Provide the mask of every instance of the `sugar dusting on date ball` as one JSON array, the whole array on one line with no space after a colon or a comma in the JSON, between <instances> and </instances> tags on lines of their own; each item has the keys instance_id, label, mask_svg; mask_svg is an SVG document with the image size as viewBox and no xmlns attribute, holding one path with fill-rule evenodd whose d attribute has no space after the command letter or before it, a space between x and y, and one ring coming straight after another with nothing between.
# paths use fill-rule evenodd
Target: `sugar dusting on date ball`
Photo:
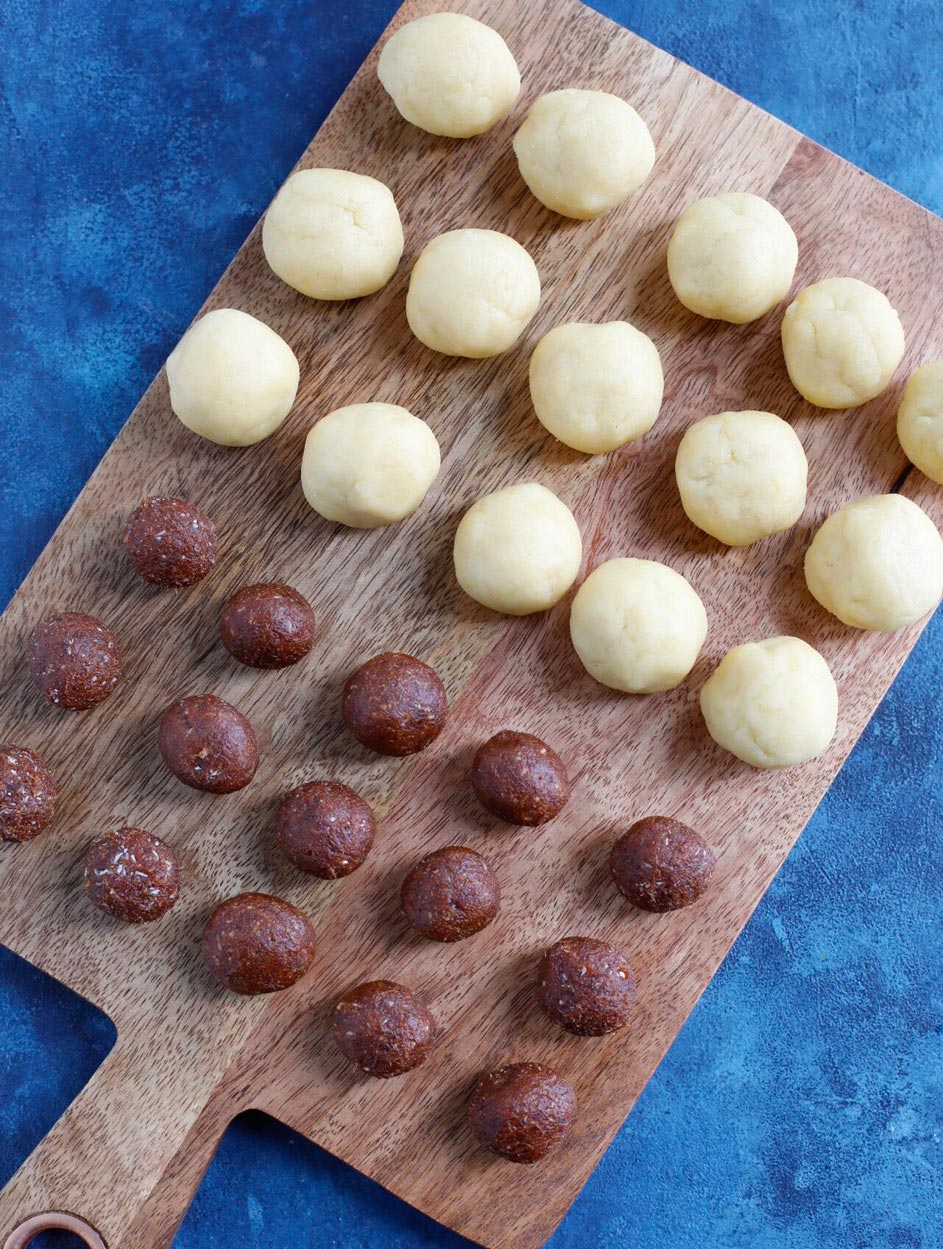
<instances>
[{"instance_id":1,"label":"sugar dusting on date ball","mask_svg":"<svg viewBox=\"0 0 943 1249\"><path fill-rule=\"evenodd\" d=\"M605 941L579 936L563 938L552 945L543 956L538 970L536 997L541 1008L550 1019L572 1034L583 1036L602 1036L622 1028L628 1021L636 1003L636 984L634 972L619 949Z\"/></svg>"},{"instance_id":2,"label":"sugar dusting on date ball","mask_svg":"<svg viewBox=\"0 0 943 1249\"><path fill-rule=\"evenodd\" d=\"M423 750L440 734L446 720L448 704L445 688L437 673L427 664L409 655L394 652L381 654L364 663L347 678L342 695L342 715L349 729L362 744L379 753L391 756L405 756Z\"/></svg>"},{"instance_id":3,"label":"sugar dusting on date ball","mask_svg":"<svg viewBox=\"0 0 943 1249\"><path fill-rule=\"evenodd\" d=\"M13 842L27 841L41 834L51 823L55 810L57 787L53 775L40 756L30 749L10 744L0 745L0 839Z\"/></svg>"},{"instance_id":4,"label":"sugar dusting on date ball","mask_svg":"<svg viewBox=\"0 0 943 1249\"><path fill-rule=\"evenodd\" d=\"M114 634L102 620L84 613L66 612L45 618L33 629L28 650L28 662L33 679L47 703L69 710L81 711L90 709L107 699L116 687L122 671L120 655Z\"/></svg>"},{"instance_id":5,"label":"sugar dusting on date ball","mask_svg":"<svg viewBox=\"0 0 943 1249\"><path fill-rule=\"evenodd\" d=\"M242 587L225 603L220 620L220 635L225 648L242 664L259 669L279 669L296 664L310 652L315 636L315 618L313 610L305 597L296 589L284 583L262 583Z\"/></svg>"},{"instance_id":6,"label":"sugar dusting on date ball","mask_svg":"<svg viewBox=\"0 0 943 1249\"><path fill-rule=\"evenodd\" d=\"M213 521L204 513L184 500L174 497L153 496L144 499L130 516L124 533L124 542L136 573L144 582L163 588L179 588L198 583L210 572L215 563L217 552L217 533Z\"/></svg>"},{"instance_id":7,"label":"sugar dusting on date ball","mask_svg":"<svg viewBox=\"0 0 943 1249\"><path fill-rule=\"evenodd\" d=\"M568 1135L576 1116L577 1102L573 1086L549 1067L542 1064L523 1062L504 1066L482 1075L478 1080L468 1106L468 1120L475 1137L486 1148L512 1162L526 1164L538 1162L560 1146Z\"/></svg>"},{"instance_id":8,"label":"sugar dusting on date ball","mask_svg":"<svg viewBox=\"0 0 943 1249\"><path fill-rule=\"evenodd\" d=\"M340 1051L365 1074L378 1078L391 1078L415 1069L425 1061L435 1042L437 1031L435 1021L422 999L406 987L386 979L361 983L340 999L335 1008L332 1025L333 1037Z\"/></svg>"},{"instance_id":9,"label":"sugar dusting on date ball","mask_svg":"<svg viewBox=\"0 0 943 1249\"><path fill-rule=\"evenodd\" d=\"M168 769L185 784L195 789L217 794L231 793L245 787L252 780L259 762L257 742L250 722L235 707L212 694L184 697L168 707L161 720L158 741L159 751Z\"/></svg>"},{"instance_id":10,"label":"sugar dusting on date ball","mask_svg":"<svg viewBox=\"0 0 943 1249\"><path fill-rule=\"evenodd\" d=\"M202 934L204 959L210 971L223 986L240 995L260 995L288 989L303 977L311 967L315 956L315 935L311 923L300 910L283 899L251 891L228 899L215 908Z\"/></svg>"},{"instance_id":11,"label":"sugar dusting on date ball","mask_svg":"<svg viewBox=\"0 0 943 1249\"><path fill-rule=\"evenodd\" d=\"M496 734L482 745L475 754L471 771L472 786L480 802L489 812L510 823L521 826L538 826L552 819L563 809L570 797L570 786L565 765L557 753L541 739L528 733L506 730Z\"/></svg>"},{"instance_id":12,"label":"sugar dusting on date ball","mask_svg":"<svg viewBox=\"0 0 943 1249\"><path fill-rule=\"evenodd\" d=\"M152 922L161 918L174 906L179 895L181 874L179 860L173 847L158 837L143 830L125 827L95 842L87 852L84 869L84 881L87 895L94 906L117 920L132 924Z\"/></svg>"},{"instance_id":13,"label":"sugar dusting on date ball","mask_svg":"<svg viewBox=\"0 0 943 1249\"><path fill-rule=\"evenodd\" d=\"M410 925L425 937L439 942L456 942L478 933L495 919L500 905L500 887L492 868L480 854L466 847L450 846L432 852L419 861L406 876L401 889L401 906Z\"/></svg>"},{"instance_id":14,"label":"sugar dusting on date ball","mask_svg":"<svg viewBox=\"0 0 943 1249\"><path fill-rule=\"evenodd\" d=\"M366 859L374 842L376 822L371 806L351 788L339 782L319 781L305 784L291 790L281 799L276 814L276 840L278 847L296 868L319 878L329 880L347 876L361 866Z\"/></svg>"},{"instance_id":15,"label":"sugar dusting on date ball","mask_svg":"<svg viewBox=\"0 0 943 1249\"><path fill-rule=\"evenodd\" d=\"M635 905L650 912L667 912L690 905L700 897L710 883L716 864L715 855L696 831L670 817L654 816L637 821L613 846L609 858L610 871L617 888Z\"/></svg>"}]
</instances>

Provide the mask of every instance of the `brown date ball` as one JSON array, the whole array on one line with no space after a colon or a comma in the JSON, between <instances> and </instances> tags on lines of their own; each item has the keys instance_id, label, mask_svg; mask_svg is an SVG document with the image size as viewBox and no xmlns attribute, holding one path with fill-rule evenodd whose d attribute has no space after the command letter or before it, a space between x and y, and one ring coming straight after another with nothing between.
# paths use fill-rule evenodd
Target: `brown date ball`
<instances>
[{"instance_id":1,"label":"brown date ball","mask_svg":"<svg viewBox=\"0 0 943 1249\"><path fill-rule=\"evenodd\" d=\"M348 786L335 782L321 781L302 785L288 792L279 803L276 815L276 841L279 848L295 867L319 878L329 880L347 876L363 864L373 844L376 830L375 817L369 804Z\"/></svg>"},{"instance_id":2,"label":"brown date ball","mask_svg":"<svg viewBox=\"0 0 943 1249\"><path fill-rule=\"evenodd\" d=\"M500 887L492 868L480 854L462 846L450 846L432 852L417 863L406 876L401 889L401 904L409 924L424 936L434 941L451 942L462 940L482 930L492 922L498 913L500 902Z\"/></svg>"},{"instance_id":3,"label":"brown date ball","mask_svg":"<svg viewBox=\"0 0 943 1249\"><path fill-rule=\"evenodd\" d=\"M415 1069L425 1061L435 1042L437 1031L435 1021L421 998L406 987L387 980L377 980L360 984L340 999L335 1008L332 1026L333 1037L340 1051L365 1074L379 1078L391 1078Z\"/></svg>"},{"instance_id":4,"label":"brown date ball","mask_svg":"<svg viewBox=\"0 0 943 1249\"><path fill-rule=\"evenodd\" d=\"M567 937L556 942L546 951L539 966L536 991L538 1004L549 1018L569 1032L581 1036L602 1036L620 1029L627 1023L636 1002L636 986L634 973L621 951L607 942L587 937Z\"/></svg>"},{"instance_id":5,"label":"brown date ball","mask_svg":"<svg viewBox=\"0 0 943 1249\"><path fill-rule=\"evenodd\" d=\"M609 868L617 888L636 906L651 912L665 912L681 908L695 902L708 886L716 865L715 856L700 836L691 828L672 818L657 816L639 820L613 845L609 859Z\"/></svg>"},{"instance_id":6,"label":"brown date ball","mask_svg":"<svg viewBox=\"0 0 943 1249\"><path fill-rule=\"evenodd\" d=\"M540 1161L563 1142L575 1119L577 1108L575 1092L570 1084L549 1067L534 1063L516 1063L486 1073L478 1079L468 1107L468 1117L471 1128L479 1143L495 1153L513 1162L528 1164Z\"/></svg>"},{"instance_id":7,"label":"brown date ball","mask_svg":"<svg viewBox=\"0 0 943 1249\"><path fill-rule=\"evenodd\" d=\"M293 905L279 898L259 893L250 892L232 897L218 905L206 925L203 936L203 955L209 970L223 986L240 995L260 995L284 990L292 986L308 972L315 958L315 933L307 917Z\"/></svg>"},{"instance_id":8,"label":"brown date ball","mask_svg":"<svg viewBox=\"0 0 943 1249\"><path fill-rule=\"evenodd\" d=\"M121 674L121 661L116 640L110 629L100 620L84 613L68 612L46 618L34 628L29 644L28 661L32 677L47 703L69 710L88 710L107 699L117 684Z\"/></svg>"},{"instance_id":9,"label":"brown date ball","mask_svg":"<svg viewBox=\"0 0 943 1249\"><path fill-rule=\"evenodd\" d=\"M473 788L480 802L488 811L511 824L529 826L538 826L554 818L569 801L570 786L565 765L553 749L540 739L528 733L505 730L494 735L479 748L472 763L471 778Z\"/></svg>"},{"instance_id":10,"label":"brown date ball","mask_svg":"<svg viewBox=\"0 0 943 1249\"><path fill-rule=\"evenodd\" d=\"M0 839L13 842L27 841L41 834L49 825L54 815L57 792L55 779L40 756L28 748L7 744L0 746Z\"/></svg>"},{"instance_id":11,"label":"brown date ball","mask_svg":"<svg viewBox=\"0 0 943 1249\"><path fill-rule=\"evenodd\" d=\"M379 753L392 756L405 756L421 751L437 737L444 726L448 707L446 691L440 678L432 668L414 657L399 653L383 653L366 662L348 677L342 694L342 715L349 729L362 744Z\"/></svg>"},{"instance_id":12,"label":"brown date ball","mask_svg":"<svg viewBox=\"0 0 943 1249\"><path fill-rule=\"evenodd\" d=\"M315 617L311 606L302 594L291 586L280 583L263 583L246 586L237 591L225 604L220 621L220 634L224 647L241 663L257 669L279 669L298 663L310 652L315 637Z\"/></svg>"},{"instance_id":13,"label":"brown date ball","mask_svg":"<svg viewBox=\"0 0 943 1249\"><path fill-rule=\"evenodd\" d=\"M252 780L259 762L257 743L251 724L238 710L214 695L187 696L168 707L161 719L158 742L160 754L169 770L186 785L199 790L217 794L231 793L244 787Z\"/></svg>"},{"instance_id":14,"label":"brown date ball","mask_svg":"<svg viewBox=\"0 0 943 1249\"><path fill-rule=\"evenodd\" d=\"M136 573L144 582L163 588L177 588L192 585L203 579L213 569L217 552L217 535L214 522L200 510L183 500L173 497L152 496L144 500L129 517L124 536L124 542Z\"/></svg>"},{"instance_id":15,"label":"brown date ball","mask_svg":"<svg viewBox=\"0 0 943 1249\"><path fill-rule=\"evenodd\" d=\"M84 883L89 900L100 910L118 920L133 924L151 922L159 919L171 909L177 900L180 887L180 863L173 847L156 836L139 829L123 828L93 843L87 854L84 869Z\"/></svg>"}]
</instances>

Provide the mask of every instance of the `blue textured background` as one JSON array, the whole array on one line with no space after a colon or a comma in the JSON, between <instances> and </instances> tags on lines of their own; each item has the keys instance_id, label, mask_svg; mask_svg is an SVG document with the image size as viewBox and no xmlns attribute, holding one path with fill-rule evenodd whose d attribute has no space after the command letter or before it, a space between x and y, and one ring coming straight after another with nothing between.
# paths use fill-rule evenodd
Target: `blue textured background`
<instances>
[{"instance_id":1,"label":"blue textured background","mask_svg":"<svg viewBox=\"0 0 943 1249\"><path fill-rule=\"evenodd\" d=\"M929 1249L943 1244L943 1025L941 813L943 618L936 618L852 758L553 1243L553 1249L655 1249ZM391 15L394 0L1 0L0 5L0 232L0 599L7 600L196 309ZM776 6L761 0L603 0L601 10L715 77L939 213L943 207L943 6L935 0L791 0ZM368 1246L372 1249L455 1249L463 1243L270 1120L247 1115L230 1129L177 1239L177 1249L291 1249ZM0 949L0 1181L7 1178L108 1051L111 1023L60 987Z\"/></svg>"}]
</instances>

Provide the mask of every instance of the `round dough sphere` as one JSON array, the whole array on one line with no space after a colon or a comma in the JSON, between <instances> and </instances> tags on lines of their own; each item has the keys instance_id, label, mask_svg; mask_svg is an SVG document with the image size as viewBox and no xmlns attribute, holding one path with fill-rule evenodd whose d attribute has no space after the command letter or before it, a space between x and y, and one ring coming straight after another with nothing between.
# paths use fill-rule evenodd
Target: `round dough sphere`
<instances>
[{"instance_id":1,"label":"round dough sphere","mask_svg":"<svg viewBox=\"0 0 943 1249\"><path fill-rule=\"evenodd\" d=\"M575 649L586 670L604 686L631 693L654 693L674 688L688 675L702 648L707 632L707 616L700 598L683 576L661 563L633 558L618 558L603 563L586 578L574 598L570 618L570 634Z\"/></svg>"},{"instance_id":2,"label":"round dough sphere","mask_svg":"<svg viewBox=\"0 0 943 1249\"><path fill-rule=\"evenodd\" d=\"M456 576L463 590L482 605L510 615L523 615L550 608L567 593L578 573L582 557L582 542L577 524L568 507L549 490L533 481L505 487L481 498L465 513L457 529L453 551Z\"/></svg>"},{"instance_id":3,"label":"round dough sphere","mask_svg":"<svg viewBox=\"0 0 943 1249\"><path fill-rule=\"evenodd\" d=\"M271 269L286 283L303 294L324 300L343 300L369 295L386 285L399 263L404 244L403 231L394 198L386 185L371 177L338 169L319 168L296 171L287 179L265 214L262 235L263 250Z\"/></svg>"},{"instance_id":4,"label":"round dough sphere","mask_svg":"<svg viewBox=\"0 0 943 1249\"><path fill-rule=\"evenodd\" d=\"M691 311L708 318L740 324L760 318L787 295L793 279L798 257L798 246L794 232L780 212L763 198L747 193L728 193L694 202L680 215L669 244L667 258L670 281L680 302Z\"/></svg>"},{"instance_id":5,"label":"round dough sphere","mask_svg":"<svg viewBox=\"0 0 943 1249\"><path fill-rule=\"evenodd\" d=\"M494 29L470 17L455 13L434 13L412 21L393 34L381 50L377 75L403 118L431 134L459 138L481 134L500 120L517 99L521 83L517 64L505 41Z\"/></svg>"},{"instance_id":6,"label":"round dough sphere","mask_svg":"<svg viewBox=\"0 0 943 1249\"><path fill-rule=\"evenodd\" d=\"M299 381L299 364L289 345L265 324L243 311L227 308L208 312L189 328L166 362L171 407L183 424L196 433L216 443L231 446L248 446L263 440L280 426L294 403Z\"/></svg>"},{"instance_id":7,"label":"round dough sphere","mask_svg":"<svg viewBox=\"0 0 943 1249\"><path fill-rule=\"evenodd\" d=\"M614 321L600 324L570 323L558 326L542 337L530 358L530 394L539 420L550 433L571 448L591 454L605 453L641 437L653 426L661 407L664 380L659 353L651 339L627 322Z\"/></svg>"},{"instance_id":8,"label":"round dough sphere","mask_svg":"<svg viewBox=\"0 0 943 1249\"><path fill-rule=\"evenodd\" d=\"M754 643L746 643L730 649L701 690L700 704L708 730L715 742L745 762L763 769L791 766L816 758L828 748L837 726L838 691L825 659L807 643L795 637L781 636Z\"/></svg>"},{"instance_id":9,"label":"round dough sphere","mask_svg":"<svg viewBox=\"0 0 943 1249\"><path fill-rule=\"evenodd\" d=\"M886 494L855 501L829 516L818 530L805 556L805 577L810 592L822 606L846 624L867 630L892 631L914 623L936 607L943 593L943 540L932 520L917 504L899 494Z\"/></svg>"},{"instance_id":10,"label":"round dough sphere","mask_svg":"<svg viewBox=\"0 0 943 1249\"><path fill-rule=\"evenodd\" d=\"M791 527L800 517L805 506L808 466L803 447L791 426L773 413L749 410L716 414L700 420L687 430L677 450L675 473L684 511L693 523L708 534L731 546L743 546Z\"/></svg>"},{"instance_id":11,"label":"round dough sphere","mask_svg":"<svg viewBox=\"0 0 943 1249\"><path fill-rule=\"evenodd\" d=\"M937 360L923 365L915 371L907 382L898 412L897 433L905 454L915 466L933 481L943 484L943 360Z\"/></svg>"},{"instance_id":12,"label":"round dough sphere","mask_svg":"<svg viewBox=\"0 0 943 1249\"><path fill-rule=\"evenodd\" d=\"M512 347L532 318L539 304L541 289L537 269L527 250L509 236L492 230L462 229L443 233L426 244L412 269L406 301L407 320L414 335L427 346L444 354L472 358L496 356Z\"/></svg>"},{"instance_id":13,"label":"round dough sphere","mask_svg":"<svg viewBox=\"0 0 943 1249\"><path fill-rule=\"evenodd\" d=\"M596 218L612 209L645 182L655 162L655 149L649 130L637 112L625 100L602 91L567 89L544 94L536 100L512 142L522 177L533 194L547 207L567 217L584 220Z\"/></svg>"},{"instance_id":14,"label":"round dough sphere","mask_svg":"<svg viewBox=\"0 0 943 1249\"><path fill-rule=\"evenodd\" d=\"M782 325L782 341L787 370L795 388L811 403L823 408L842 409L857 406L879 395L888 384L904 353L904 333L898 315L882 292L852 277L827 279L805 288L787 308Z\"/></svg>"},{"instance_id":15,"label":"round dough sphere","mask_svg":"<svg viewBox=\"0 0 943 1249\"><path fill-rule=\"evenodd\" d=\"M383 403L367 403L345 406L326 415L311 430L306 439L301 468L302 487L309 505L327 519L357 528L373 528L399 521L419 507L440 468L440 451L436 437L428 425L400 406Z\"/></svg>"}]
</instances>

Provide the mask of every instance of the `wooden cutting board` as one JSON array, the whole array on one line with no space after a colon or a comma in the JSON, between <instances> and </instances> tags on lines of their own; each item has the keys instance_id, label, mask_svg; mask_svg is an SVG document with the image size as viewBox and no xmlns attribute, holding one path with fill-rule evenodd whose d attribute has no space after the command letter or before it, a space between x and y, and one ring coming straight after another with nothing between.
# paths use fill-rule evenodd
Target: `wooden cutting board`
<instances>
[{"instance_id":1,"label":"wooden cutting board","mask_svg":"<svg viewBox=\"0 0 943 1249\"><path fill-rule=\"evenodd\" d=\"M428 136L402 121L376 83L374 50L299 163L369 172L391 185L403 216L408 249L395 279L376 297L333 306L303 299L269 273L255 229L206 304L242 307L285 336L303 364L299 402L280 433L254 449L220 449L189 434L170 413L164 375L156 379L5 613L0 638L0 738L33 745L50 760L63 790L56 828L33 844L0 846L0 940L110 1013L119 1033L113 1053L0 1196L0 1233L37 1209L70 1209L92 1220L113 1249L151 1249L168 1244L227 1123L247 1107L273 1114L444 1224L494 1249L528 1249L545 1241L578 1192L815 808L918 636L917 628L889 636L855 633L825 615L805 591L800 564L812 530L831 509L860 495L900 488L943 522L940 493L904 464L893 418L906 372L940 352L943 223L776 120L572 0L468 0L462 7L502 31L521 64L525 89L513 113L490 133L463 143ZM654 697L623 697L592 683L568 645L568 604L524 620L496 617L458 592L448 555L457 517L481 493L529 477L542 481L571 505L584 535L586 568L624 553L666 561L689 577L706 604L711 628L701 661L681 689ZM907 356L894 384L880 399L848 413L813 410L788 384L779 343L780 311L743 328L701 321L678 305L666 280L665 247L675 217L691 199L732 188L769 196L794 225L801 246L797 286L828 275L855 275L886 291L907 328ZM527 356L541 333L564 320L628 318L656 340L668 382L662 418L638 447L588 459L550 440L531 413L527 388ZM670 470L682 430L705 413L747 407L774 410L793 422L810 456L810 503L796 529L744 550L723 549L685 521ZM840 685L841 724L831 751L816 763L780 773L756 773L712 745L700 721L696 696L707 674L731 643L794 632L823 650ZM574 83L627 96L649 123L659 152L653 177L631 201L597 223L569 223L538 205L519 179L509 140L535 95ZM303 437L315 418L345 403L368 400L400 402L428 420L443 444L443 470L423 509L395 528L358 533L325 523L306 506L297 480ZM504 229L533 252L545 287L541 308L517 350L487 362L443 358L411 338L404 318L404 293L412 260L431 235L460 225ZM285 895L313 916L321 943L317 969L303 985L275 998L243 1000L218 989L200 963L200 928L217 900L246 888ZM476 1072L506 1060L548 1061L574 1080L582 1109L572 1141L540 1167L518 1168L482 1153L464 1128L463 1105ZM452 718L435 747L410 760L383 759L359 749L339 720L339 687L353 665L386 648L410 651L437 666L451 691ZM542 1018L530 998L536 957L549 941L570 933L598 935L625 947L639 972L640 1008L626 1032L603 1040L568 1038ZM354 1075L326 1036L328 1013L339 993L367 976L399 979L426 995L445 1035L423 1070L387 1083ZM383 819L374 855L358 874L336 885L306 880L272 851L273 806L286 787L317 776L346 780L375 803ZM713 891L689 911L653 917L624 904L606 879L605 849L629 822L647 813L674 814L702 830L721 860ZM163 771L156 752L156 720L173 698L212 690L248 713L260 735L264 761L247 791L219 799L189 791ZM189 883L175 911L159 925L129 930L94 912L80 891L80 864L90 839L127 822L155 831L183 848ZM469 942L444 948L411 935L397 909L399 879L421 853L450 842L481 848L496 863L506 900L499 922ZM109 702L80 718L42 706L25 670L25 639L39 617L60 609L90 610L114 626L126 658L126 678ZM466 774L473 747L502 726L535 731L567 758L576 781L570 807L545 829L512 829L487 818L470 793ZM156 593L134 580L120 543L125 517L146 493L185 495L216 518L226 548L213 578L189 591ZM296 584L316 605L321 641L302 667L262 675L236 666L215 639L218 606L240 583L275 578ZM393 26L442 6L441 0L409 0Z\"/></svg>"}]
</instances>

